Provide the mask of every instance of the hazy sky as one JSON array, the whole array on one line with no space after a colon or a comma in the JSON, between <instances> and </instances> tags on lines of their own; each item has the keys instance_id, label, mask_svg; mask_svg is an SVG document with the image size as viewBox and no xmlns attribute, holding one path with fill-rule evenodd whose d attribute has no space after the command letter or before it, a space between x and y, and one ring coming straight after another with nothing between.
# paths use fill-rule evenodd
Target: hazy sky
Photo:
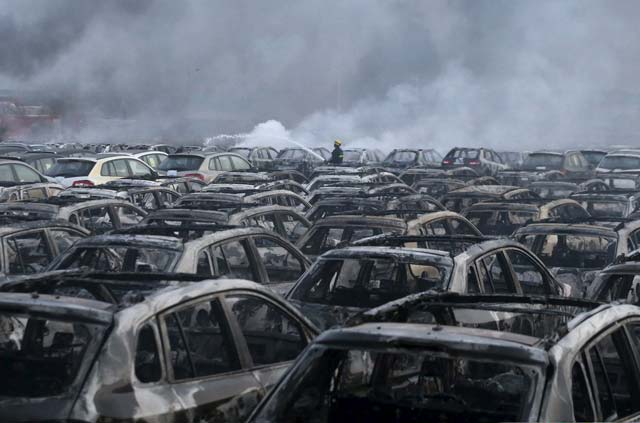
<instances>
[{"instance_id":1,"label":"hazy sky","mask_svg":"<svg viewBox=\"0 0 640 423\"><path fill-rule=\"evenodd\" d=\"M255 125L271 119L281 122L294 138L307 142L327 142L336 136L356 144L436 146L443 149L455 144L532 148L581 144L634 143L640 133L638 76L640 69L640 2L633 0L600 1L580 0L451 0L352 0L262 1L230 0L125 0L103 1L69 0L0 0L0 89L37 91L57 101L69 113L128 120L143 135L212 134L251 131ZM101 130L96 127L82 136L93 136Z\"/></svg>"}]
</instances>

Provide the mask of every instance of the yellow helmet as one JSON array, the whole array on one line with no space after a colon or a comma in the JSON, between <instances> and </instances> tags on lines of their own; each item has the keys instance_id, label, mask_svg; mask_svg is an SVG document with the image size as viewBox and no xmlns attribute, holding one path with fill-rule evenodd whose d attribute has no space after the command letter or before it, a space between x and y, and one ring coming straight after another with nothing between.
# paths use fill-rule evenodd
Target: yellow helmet
<instances>
[{"instance_id":1,"label":"yellow helmet","mask_svg":"<svg viewBox=\"0 0 640 423\"><path fill-rule=\"evenodd\" d=\"M334 142L334 146L338 146L342 145L342 142L338 139L337 138Z\"/></svg>"}]
</instances>

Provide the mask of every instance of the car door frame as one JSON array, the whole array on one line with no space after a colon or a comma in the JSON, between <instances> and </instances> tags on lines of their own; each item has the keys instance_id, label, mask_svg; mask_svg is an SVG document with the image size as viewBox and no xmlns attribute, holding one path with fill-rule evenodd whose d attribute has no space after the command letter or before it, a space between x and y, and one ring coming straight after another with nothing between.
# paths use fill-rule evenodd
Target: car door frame
<instances>
[{"instance_id":1,"label":"car door frame","mask_svg":"<svg viewBox=\"0 0 640 423\"><path fill-rule=\"evenodd\" d=\"M301 273L298 278L301 276L310 268L311 262L296 246L278 236L274 236L267 233L261 233L259 234L251 234L246 236L246 238L256 265L259 270L262 280L260 283L265 286L283 283L281 282L270 282L266 268L255 243L254 237L263 237L268 238L287 250L291 254L301 262L303 268ZM293 246L293 251L289 246Z\"/></svg>"},{"instance_id":2,"label":"car door frame","mask_svg":"<svg viewBox=\"0 0 640 423\"><path fill-rule=\"evenodd\" d=\"M314 337L313 330L302 322L297 315L295 316L281 304L265 295L261 293L253 291L238 289L223 292L219 294L221 298L220 302L231 330L237 343L241 344L248 364L247 368L264 388L266 390L277 382L280 377L272 378L273 382L269 385L265 379L264 374L268 372L271 373L283 373L296 359L282 362L263 365L254 365L252 357L245 337L234 313L230 308L228 303L224 300L227 296L244 295L261 299L275 308L294 322L302 334L305 338L307 347L311 343Z\"/></svg>"},{"instance_id":3,"label":"car door frame","mask_svg":"<svg viewBox=\"0 0 640 423\"><path fill-rule=\"evenodd\" d=\"M640 381L640 360L639 351L633 347L631 336L627 325L632 322L638 322L640 325L640 318L636 316L613 322L583 343L575 357L570 364L571 367L578 359L582 359L591 396L592 405L597 414L596 419L602 420L603 419L600 401L597 392L593 388L597 385L592 362L589 351L605 337L610 335L619 329L621 329L620 333L624 336L624 350L620 360L626 363L630 363L634 370L634 377L636 381ZM625 420L629 420L633 416L640 416L640 410L633 415L624 417ZM635 395L640 397L640 387ZM607 374L607 382L611 387L609 377ZM621 418L618 416L616 422Z\"/></svg>"},{"instance_id":4,"label":"car door frame","mask_svg":"<svg viewBox=\"0 0 640 423\"><path fill-rule=\"evenodd\" d=\"M192 390L196 387L202 389L202 384L214 383L222 379L234 377L247 377L254 380L258 391L256 396L259 401L266 394L264 386L251 370L249 365L252 361L246 345L242 343L243 339L238 337L238 332L232 326L221 291L192 298L190 298L157 312L155 316L160 334L163 364L166 371L165 378L174 395L182 405L186 405L180 393L177 389L178 385L192 386ZM231 342L236 352L240 368L236 370L213 375L197 376L187 379L176 380L171 362L171 347L165 317L180 310L205 301L209 302L216 301L224 318L224 324L227 334L232 337ZM197 405L192 408L183 408L184 411L191 410L195 413L210 403L202 405ZM190 356L191 352L185 341L185 348ZM226 404L234 400L230 399Z\"/></svg>"},{"instance_id":5,"label":"car door frame","mask_svg":"<svg viewBox=\"0 0 640 423\"><path fill-rule=\"evenodd\" d=\"M52 240L44 227L42 228L34 228L12 232L2 236L1 238L2 252L2 273L5 275L13 275L17 276L24 275L31 275L28 273L23 273L13 274L9 273L8 241L8 238L38 232L42 233L48 248L48 252L50 256L47 266L51 264L57 256L53 255L52 244Z\"/></svg>"}]
</instances>

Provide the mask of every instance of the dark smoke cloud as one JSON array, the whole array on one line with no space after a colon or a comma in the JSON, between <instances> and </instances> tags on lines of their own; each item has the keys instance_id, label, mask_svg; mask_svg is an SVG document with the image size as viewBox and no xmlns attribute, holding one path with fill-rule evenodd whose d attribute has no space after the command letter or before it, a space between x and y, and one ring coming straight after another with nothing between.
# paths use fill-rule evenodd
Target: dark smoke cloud
<instances>
[{"instance_id":1,"label":"dark smoke cloud","mask_svg":"<svg viewBox=\"0 0 640 423\"><path fill-rule=\"evenodd\" d=\"M486 144L505 149L633 142L639 133L637 76L640 69L639 2L632 0L609 2L590 0L540 1L487 0L305 1L190 0L180 1L150 0L94 2L79 0L3 0L0 5L0 88L35 91L59 102L67 114L87 116L91 127L77 135L81 138L130 136L145 137L175 137L247 131L259 123L275 118L290 130L286 134L305 142L327 142L337 136L354 145L429 145L444 149L455 144Z\"/></svg>"}]
</instances>

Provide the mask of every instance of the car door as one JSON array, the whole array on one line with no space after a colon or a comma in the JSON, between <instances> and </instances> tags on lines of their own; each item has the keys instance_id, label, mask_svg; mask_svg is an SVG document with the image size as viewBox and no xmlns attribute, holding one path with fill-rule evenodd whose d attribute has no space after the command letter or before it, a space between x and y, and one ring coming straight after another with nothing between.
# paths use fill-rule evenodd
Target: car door
<instances>
[{"instance_id":1,"label":"car door","mask_svg":"<svg viewBox=\"0 0 640 423\"><path fill-rule=\"evenodd\" d=\"M268 390L275 384L289 367L294 359L302 352L310 340L309 334L296 318L279 305L263 296L247 292L228 294L224 297L225 308L229 316L229 321L235 333L241 334L239 342L249 354L249 365L256 379Z\"/></svg>"},{"instance_id":2,"label":"car door","mask_svg":"<svg viewBox=\"0 0 640 423\"><path fill-rule=\"evenodd\" d=\"M478 272L478 283L482 292L490 294L513 294L518 293L518 289L512 278L512 275L508 260L501 251L495 251L475 260L475 267Z\"/></svg>"},{"instance_id":3,"label":"car door","mask_svg":"<svg viewBox=\"0 0 640 423\"><path fill-rule=\"evenodd\" d=\"M50 248L54 256L55 257L65 251L78 240L85 237L86 235L75 229L61 227L63 228L48 228L47 231L49 238Z\"/></svg>"},{"instance_id":4,"label":"car door","mask_svg":"<svg viewBox=\"0 0 640 423\"><path fill-rule=\"evenodd\" d=\"M45 182L45 179L34 170L27 165L17 164L10 165L15 173L15 180L19 183L36 183Z\"/></svg>"},{"instance_id":5,"label":"car door","mask_svg":"<svg viewBox=\"0 0 640 423\"><path fill-rule=\"evenodd\" d=\"M562 294L551 280L541 263L536 262L535 260L522 250L512 248L504 250L505 254L509 261L513 273L513 277L517 280L523 294L526 295L555 295Z\"/></svg>"},{"instance_id":6,"label":"car door","mask_svg":"<svg viewBox=\"0 0 640 423\"><path fill-rule=\"evenodd\" d=\"M292 213L280 212L275 214L279 230L278 231L282 236L286 238L291 242L295 244L306 232L311 225L311 223L304 217Z\"/></svg>"},{"instance_id":7,"label":"car door","mask_svg":"<svg viewBox=\"0 0 640 423\"><path fill-rule=\"evenodd\" d=\"M53 259L53 254L44 229L37 229L10 235L3 238L4 259L5 263L3 267L4 273L10 275L31 274L43 272Z\"/></svg>"},{"instance_id":8,"label":"car door","mask_svg":"<svg viewBox=\"0 0 640 423\"><path fill-rule=\"evenodd\" d=\"M629 332L619 325L595 336L583 350L579 356L579 360L585 364L586 375L591 389L591 394L595 407L596 415L594 421L636 421L640 414L640 380L637 364L637 345L635 339L636 322L628 323ZM629 342L628 333L634 338L634 342ZM574 413L577 407L574 403Z\"/></svg>"},{"instance_id":9,"label":"car door","mask_svg":"<svg viewBox=\"0 0 640 423\"><path fill-rule=\"evenodd\" d=\"M90 231L92 235L97 235L102 234L116 228L111 214L109 210L109 206L105 206L89 207L81 209L70 216L70 222L81 226Z\"/></svg>"},{"instance_id":10,"label":"car door","mask_svg":"<svg viewBox=\"0 0 640 423\"><path fill-rule=\"evenodd\" d=\"M210 296L181 304L161 313L159 318L162 334L165 360L169 382L174 393L184 408L184 414L189 416L188 421L198 422L203 421L242 422L266 392L250 368L252 364L247 356L244 340L239 338L236 330L232 329L218 297Z\"/></svg>"},{"instance_id":11,"label":"car door","mask_svg":"<svg viewBox=\"0 0 640 423\"><path fill-rule=\"evenodd\" d=\"M209 252L213 268L213 274L223 279L244 279L260 283L264 283L264 278L256 262L253 253L252 248L247 239L239 238L234 238L213 245L209 247Z\"/></svg>"},{"instance_id":12,"label":"car door","mask_svg":"<svg viewBox=\"0 0 640 423\"><path fill-rule=\"evenodd\" d=\"M154 176L154 171L147 165L143 162L138 160L132 159L125 159L126 162L129 168L129 176L136 178L150 178Z\"/></svg>"},{"instance_id":13,"label":"car door","mask_svg":"<svg viewBox=\"0 0 640 423\"><path fill-rule=\"evenodd\" d=\"M256 253L256 260L263 268L267 278L265 283L272 284L291 284L297 280L307 268L307 263L303 255L297 251L294 247L274 237L262 235L251 236L251 240Z\"/></svg>"}]
</instances>

